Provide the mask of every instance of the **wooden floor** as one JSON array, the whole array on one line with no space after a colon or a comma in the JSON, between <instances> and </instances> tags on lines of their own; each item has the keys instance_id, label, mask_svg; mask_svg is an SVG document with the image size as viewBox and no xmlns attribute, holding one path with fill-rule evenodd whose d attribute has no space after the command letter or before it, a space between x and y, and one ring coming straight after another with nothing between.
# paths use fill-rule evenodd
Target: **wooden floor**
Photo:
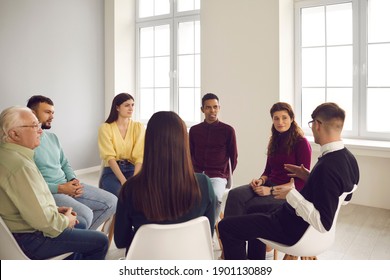
<instances>
[{"instance_id":1,"label":"wooden floor","mask_svg":"<svg viewBox=\"0 0 390 280\"><path fill-rule=\"evenodd\" d=\"M357 205L351 203L345 206L342 206L337 224L336 233L336 239L334 245L328 250L317 257L321 260L390 260L390 210ZM116 260L124 256L124 250L116 248L113 241L106 258L112 260ZM78 176L81 182L93 185L97 185L98 179L98 172L86 174ZM217 240L214 238L214 245L215 259L218 259L221 253ZM283 254L279 253L279 259L283 259Z\"/></svg>"}]
</instances>

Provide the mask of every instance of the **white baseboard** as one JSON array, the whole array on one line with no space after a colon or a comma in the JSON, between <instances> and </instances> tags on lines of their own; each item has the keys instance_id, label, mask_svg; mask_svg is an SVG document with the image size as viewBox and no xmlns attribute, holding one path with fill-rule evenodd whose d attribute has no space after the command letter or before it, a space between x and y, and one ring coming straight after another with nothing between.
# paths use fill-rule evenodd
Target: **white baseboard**
<instances>
[{"instance_id":1,"label":"white baseboard","mask_svg":"<svg viewBox=\"0 0 390 280\"><path fill-rule=\"evenodd\" d=\"M99 165L100 166L95 166L83 169L76 170L74 171L77 176L84 174L86 174L100 171L101 166Z\"/></svg>"}]
</instances>

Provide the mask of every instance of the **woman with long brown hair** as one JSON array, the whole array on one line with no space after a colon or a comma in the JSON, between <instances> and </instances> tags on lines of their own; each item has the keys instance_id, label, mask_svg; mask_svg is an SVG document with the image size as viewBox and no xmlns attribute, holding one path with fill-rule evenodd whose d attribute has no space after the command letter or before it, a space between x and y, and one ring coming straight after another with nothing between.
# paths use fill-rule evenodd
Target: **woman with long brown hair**
<instances>
[{"instance_id":1,"label":"woman with long brown hair","mask_svg":"<svg viewBox=\"0 0 390 280\"><path fill-rule=\"evenodd\" d=\"M114 237L117 248L129 248L135 233L141 225L149 223L171 224L187 221L200 216L205 216L209 219L211 232L213 232L216 198L209 179L205 174L194 173L190 155L188 135L185 124L175 112L162 111L154 114L149 121L146 130L144 156L141 171L128 180L123 186L120 193L117 207Z\"/></svg>"},{"instance_id":2,"label":"woman with long brown hair","mask_svg":"<svg viewBox=\"0 0 390 280\"><path fill-rule=\"evenodd\" d=\"M291 164L301 166L310 170L311 158L311 147L302 130L295 121L295 116L292 108L288 103L282 102L277 102L270 108L270 115L272 119L271 134L267 151L267 161L263 172L258 179L253 179L249 184L234 188L229 192L224 213L225 217L241 215L252 213L263 213L272 211L279 207L286 200L275 199L272 192L275 186L289 183L290 179L289 172L284 168L285 164ZM257 255L262 251L258 249L258 245L259 241L253 240L248 243L248 258L253 259L261 259L265 257ZM302 190L304 186L304 181L299 178L295 178L295 186L298 191Z\"/></svg>"},{"instance_id":3,"label":"woman with long brown hair","mask_svg":"<svg viewBox=\"0 0 390 280\"><path fill-rule=\"evenodd\" d=\"M126 181L130 177L139 172L142 162L144 147L144 143L145 129L142 123L132 120L132 116L134 108L134 99L129 93L120 93L113 98L110 113L106 121L99 127L98 138L99 151L100 156L104 163L104 168L99 183L99 187L118 196L121 187Z\"/></svg>"}]
</instances>

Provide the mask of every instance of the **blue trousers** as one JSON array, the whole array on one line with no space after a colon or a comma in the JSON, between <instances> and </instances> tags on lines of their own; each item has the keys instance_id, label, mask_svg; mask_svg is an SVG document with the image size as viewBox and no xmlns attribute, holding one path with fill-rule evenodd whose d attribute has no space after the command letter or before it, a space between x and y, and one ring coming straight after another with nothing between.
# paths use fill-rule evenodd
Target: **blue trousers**
<instances>
[{"instance_id":1,"label":"blue trousers","mask_svg":"<svg viewBox=\"0 0 390 280\"><path fill-rule=\"evenodd\" d=\"M66 253L71 252L75 252L72 256L77 259L90 260L104 260L108 249L108 239L106 235L99 231L74 228L73 229L67 228L58 236L54 238L44 236L42 232L38 231L31 233L13 233L14 237L24 253L31 259L46 259Z\"/></svg>"},{"instance_id":2,"label":"blue trousers","mask_svg":"<svg viewBox=\"0 0 390 280\"><path fill-rule=\"evenodd\" d=\"M117 197L108 192L98 188L99 187L92 186L82 183L84 187L84 192L81 197L74 198L68 195L64 194L53 194L57 206L61 206L72 207L75 212L77 213L77 217L80 222L85 224L87 229L96 229L108 219L115 214L117 201Z\"/></svg>"},{"instance_id":3,"label":"blue trousers","mask_svg":"<svg viewBox=\"0 0 390 280\"><path fill-rule=\"evenodd\" d=\"M120 190L122 186L120 182L115 175L110 167L105 167L103 170L101 178L100 177L99 187L117 196L119 195ZM126 164L119 164L119 168L120 168L123 174L127 179L133 176L134 174L134 165L130 163Z\"/></svg>"}]
</instances>

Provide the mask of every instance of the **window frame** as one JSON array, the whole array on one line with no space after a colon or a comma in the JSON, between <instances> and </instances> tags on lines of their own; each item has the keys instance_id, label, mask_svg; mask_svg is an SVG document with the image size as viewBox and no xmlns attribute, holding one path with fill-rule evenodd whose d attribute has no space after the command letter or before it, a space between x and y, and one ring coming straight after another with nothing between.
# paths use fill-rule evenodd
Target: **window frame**
<instances>
[{"instance_id":1,"label":"window frame","mask_svg":"<svg viewBox=\"0 0 390 280\"><path fill-rule=\"evenodd\" d=\"M178 27L181 22L200 21L200 9L196 10L177 12L177 2L173 0L170 0L170 14L139 18L139 0L136 0L136 22L135 26L136 30L136 60L135 58L136 69L135 73L136 77L136 104L135 102L136 110L136 117L142 122L146 124L148 119L141 118L141 104L140 81L140 30L141 28L157 26L167 24L170 26L170 89L170 110L177 112L179 115L179 92L178 77L177 73L178 69ZM194 125L199 122L197 119L193 121L185 121L188 126ZM201 117L201 113L199 109L199 121ZM198 108L194 108L195 112Z\"/></svg>"},{"instance_id":2,"label":"window frame","mask_svg":"<svg viewBox=\"0 0 390 280\"><path fill-rule=\"evenodd\" d=\"M352 44L353 50L353 64L352 105L352 130L348 131L344 130L343 137L361 140L374 140L383 141L390 140L390 132L375 132L367 130L367 101L368 95L367 91L368 87L367 83L368 35L367 24L368 26L368 16L367 12L368 0L295 0L294 7L294 13L295 19L294 26L295 34L294 38L295 54L295 98L294 96L297 123L298 121L307 135L312 135L312 131L307 126L307 124L302 123L302 75L301 53L302 49L301 44L301 9L306 8L347 3L352 3L352 32L353 40ZM324 86L326 91L328 86Z\"/></svg>"}]
</instances>

